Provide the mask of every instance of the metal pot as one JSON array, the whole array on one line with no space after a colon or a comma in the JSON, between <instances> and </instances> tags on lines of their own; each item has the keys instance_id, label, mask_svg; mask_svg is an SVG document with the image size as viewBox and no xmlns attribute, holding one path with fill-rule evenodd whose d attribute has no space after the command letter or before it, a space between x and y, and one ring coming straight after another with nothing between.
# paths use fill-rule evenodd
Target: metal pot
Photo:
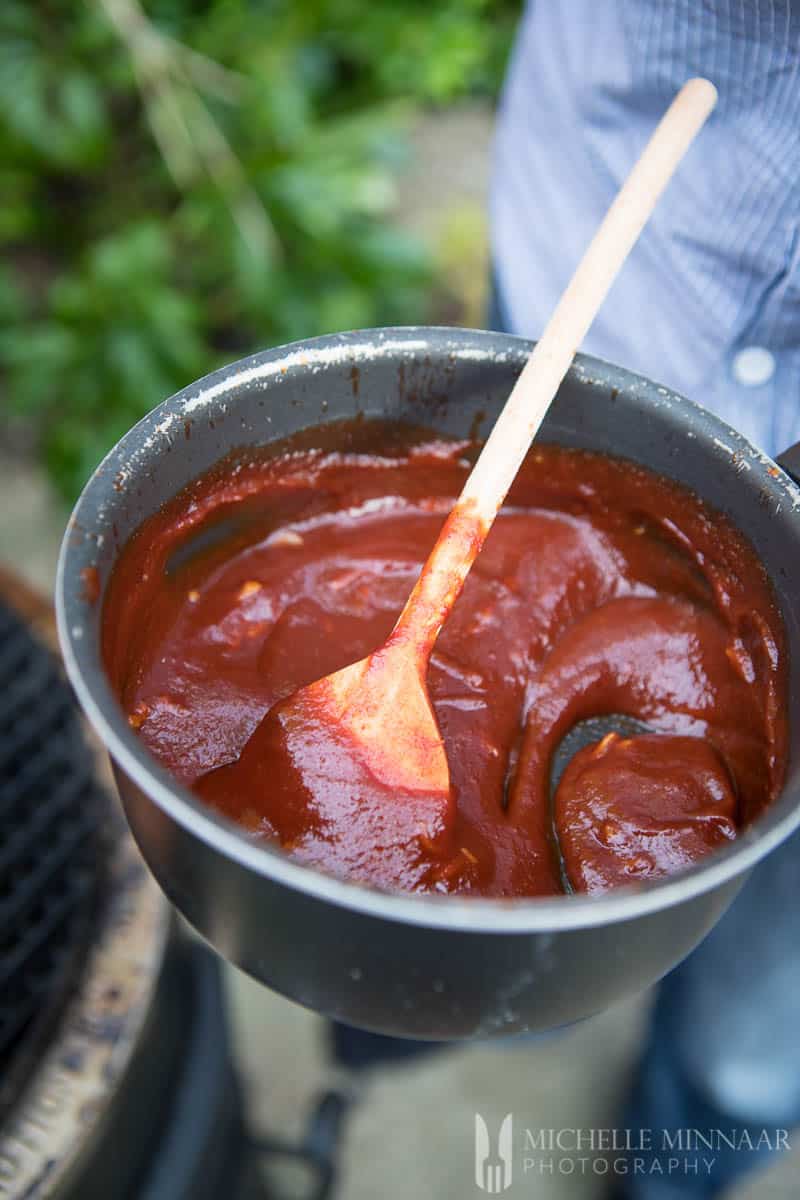
<instances>
[{"instance_id":1,"label":"metal pot","mask_svg":"<svg viewBox=\"0 0 800 1200\"><path fill-rule=\"evenodd\" d=\"M573 896L507 901L390 894L325 876L251 840L176 784L143 749L111 691L100 661L98 632L103 593L120 548L145 517L234 446L268 442L306 427L361 413L395 417L457 435L488 429L531 349L529 341L493 333L431 327L357 332L325 337L259 354L216 372L162 403L122 438L93 475L77 504L62 546L57 585L59 631L67 669L79 699L110 753L127 816L145 858L171 901L221 954L264 983L306 1006L370 1030L414 1038L459 1039L547 1029L590 1015L656 980L690 952L721 916L753 866L800 825L800 492L784 472L728 426L695 404L635 374L579 355L545 423L542 438L625 456L693 488L734 521L756 547L774 582L791 648L791 762L785 792L766 814L728 846L680 876L596 898ZM87 599L86 567L98 570L100 600ZM800 469L800 446L788 453Z\"/></svg>"}]
</instances>

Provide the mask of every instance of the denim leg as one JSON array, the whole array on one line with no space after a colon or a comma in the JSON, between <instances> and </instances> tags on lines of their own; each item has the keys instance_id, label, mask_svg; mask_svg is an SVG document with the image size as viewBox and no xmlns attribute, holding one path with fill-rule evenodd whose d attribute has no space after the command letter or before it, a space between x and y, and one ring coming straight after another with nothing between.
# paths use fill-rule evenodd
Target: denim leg
<instances>
[{"instance_id":1,"label":"denim leg","mask_svg":"<svg viewBox=\"0 0 800 1200\"><path fill-rule=\"evenodd\" d=\"M720 1130L730 1136L747 1130L754 1146L761 1140L761 1150L718 1148L700 1153L715 1160L711 1169L673 1179L648 1171L626 1178L627 1193L636 1200L665 1200L672 1197L712 1197L755 1166L780 1145L780 1132L800 1123L800 953L795 905L800 891L800 838L797 834L757 867L726 915L702 944L661 983L646 1049L630 1101L625 1127L652 1131L653 1153L644 1156L646 1169L657 1156L664 1167L673 1151L662 1149L662 1130Z\"/></svg>"}]
</instances>

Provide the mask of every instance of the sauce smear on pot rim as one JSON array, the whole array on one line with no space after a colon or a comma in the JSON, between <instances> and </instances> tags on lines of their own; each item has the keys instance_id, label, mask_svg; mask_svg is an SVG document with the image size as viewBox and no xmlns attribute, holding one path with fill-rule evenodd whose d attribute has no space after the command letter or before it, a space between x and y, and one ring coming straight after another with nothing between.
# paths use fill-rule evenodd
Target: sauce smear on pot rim
<instances>
[{"instance_id":1,"label":"sauce smear on pot rim","mask_svg":"<svg viewBox=\"0 0 800 1200\"><path fill-rule=\"evenodd\" d=\"M427 682L451 771L450 801L429 805L423 792L395 792L358 770L322 720L312 733L285 728L277 704L299 688L363 657L386 640L468 471L476 447L385 422L363 421L327 426L266 449L230 456L149 518L124 547L110 581L103 616L103 659L130 722L156 758L207 802L305 864L390 889L510 896L553 894L564 887L593 892L678 871L732 838L770 803L783 783L787 744L785 647L782 626L765 573L751 547L732 525L686 490L627 461L537 443L527 458L432 654ZM576 721L619 712L646 722L652 732L630 738L610 737L574 756L550 800L550 763L558 744ZM307 755L325 786L324 806L298 782Z\"/></svg>"}]
</instances>

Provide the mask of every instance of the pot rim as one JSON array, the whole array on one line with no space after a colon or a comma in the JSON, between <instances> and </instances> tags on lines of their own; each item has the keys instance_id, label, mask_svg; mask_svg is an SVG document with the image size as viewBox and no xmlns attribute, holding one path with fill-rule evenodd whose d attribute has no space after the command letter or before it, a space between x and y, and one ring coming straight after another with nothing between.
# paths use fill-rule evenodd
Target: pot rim
<instances>
[{"instance_id":1,"label":"pot rim","mask_svg":"<svg viewBox=\"0 0 800 1200\"><path fill-rule=\"evenodd\" d=\"M676 905L717 888L749 870L800 826L800 801L782 816L769 811L729 845L687 870L659 881L622 887L600 896L566 895L506 899L389 892L329 875L291 860L278 849L249 839L237 824L207 807L153 759L130 727L106 679L96 648L68 618L66 583L76 584L72 533L89 501L109 490L114 470L143 435L151 437L164 430L164 412L182 422L187 414L247 383L282 375L289 366L318 369L348 361L356 354L385 356L395 351L411 353L430 351L432 333L449 345L456 360L524 361L535 343L528 339L489 331L433 326L406 326L352 331L290 343L235 361L204 377L157 405L117 442L91 475L74 507L60 548L55 589L58 634L67 675L89 720L114 761L144 794L183 830L244 869L322 902L392 922L463 933L546 934L623 922ZM767 486L780 492L800 514L800 490L783 470L736 431L700 405L637 374L588 355L578 354L569 371L579 379L611 387L635 387L642 401L674 403L699 417L730 455L745 455L764 475Z\"/></svg>"}]
</instances>

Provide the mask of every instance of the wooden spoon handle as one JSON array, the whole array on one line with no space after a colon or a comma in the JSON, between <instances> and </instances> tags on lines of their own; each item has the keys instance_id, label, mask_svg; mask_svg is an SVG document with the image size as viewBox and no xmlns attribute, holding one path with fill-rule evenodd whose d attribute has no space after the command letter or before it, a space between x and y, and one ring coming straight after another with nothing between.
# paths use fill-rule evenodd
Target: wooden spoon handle
<instances>
[{"instance_id":1,"label":"wooden spoon handle","mask_svg":"<svg viewBox=\"0 0 800 1200\"><path fill-rule=\"evenodd\" d=\"M428 654L455 599L576 352L617 275L685 153L717 103L717 90L711 82L696 77L681 88L651 137L596 232L513 389L485 445L396 625L395 641L416 643L422 657Z\"/></svg>"},{"instance_id":2,"label":"wooden spoon handle","mask_svg":"<svg viewBox=\"0 0 800 1200\"><path fill-rule=\"evenodd\" d=\"M596 232L511 393L462 492L461 500L472 500L483 519L491 524L575 355L610 288L685 153L716 104L717 90L708 80L697 78L688 81L680 90L651 137Z\"/></svg>"}]
</instances>

